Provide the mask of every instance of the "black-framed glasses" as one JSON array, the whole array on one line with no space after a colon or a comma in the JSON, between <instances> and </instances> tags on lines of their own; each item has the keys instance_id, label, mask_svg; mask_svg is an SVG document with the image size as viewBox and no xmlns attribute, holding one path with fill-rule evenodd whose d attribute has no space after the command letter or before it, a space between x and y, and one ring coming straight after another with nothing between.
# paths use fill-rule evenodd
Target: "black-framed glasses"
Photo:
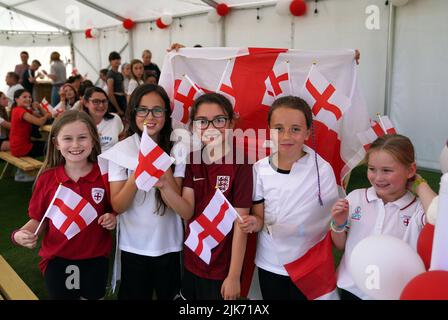
<instances>
[{"instance_id":1,"label":"black-framed glasses","mask_svg":"<svg viewBox=\"0 0 448 320\"><path fill-rule=\"evenodd\" d=\"M225 128L226 124L229 119L227 116L218 116L211 120L209 120L205 118L200 118L193 120L194 125L198 128L204 130L208 128L211 122L216 129Z\"/></svg>"},{"instance_id":2,"label":"black-framed glasses","mask_svg":"<svg viewBox=\"0 0 448 320\"><path fill-rule=\"evenodd\" d=\"M165 110L164 108L157 106L151 109L145 107L139 106L135 108L135 113L137 117L140 117L145 118L151 113L154 118L160 118L164 116Z\"/></svg>"},{"instance_id":3,"label":"black-framed glasses","mask_svg":"<svg viewBox=\"0 0 448 320\"><path fill-rule=\"evenodd\" d=\"M106 105L108 105L108 100L106 99L89 99L89 100L93 105L98 106L101 104Z\"/></svg>"}]
</instances>

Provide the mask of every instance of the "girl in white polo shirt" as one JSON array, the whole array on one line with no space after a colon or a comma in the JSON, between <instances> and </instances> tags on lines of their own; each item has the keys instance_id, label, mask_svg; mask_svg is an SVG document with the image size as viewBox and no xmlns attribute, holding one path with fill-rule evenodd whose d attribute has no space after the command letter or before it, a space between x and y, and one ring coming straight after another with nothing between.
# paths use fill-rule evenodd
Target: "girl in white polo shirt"
<instances>
[{"instance_id":1,"label":"girl in white polo shirt","mask_svg":"<svg viewBox=\"0 0 448 320\"><path fill-rule=\"evenodd\" d=\"M368 167L367 176L372 186L366 189L358 189L353 191L344 199L339 199L334 205L331 212L332 216L331 226L333 243L340 250L346 249L338 270L338 286L341 290L341 299L371 299L365 294L356 286L348 268L349 258L354 247L363 239L372 235L384 234L396 237L405 241L415 249L419 235L425 223L424 209L420 201L414 194L407 190L407 183L416 175L416 165L414 155L414 148L411 142L406 136L398 135L386 135L374 141L367 152L366 161ZM421 179L416 179L414 183L416 187L420 183Z\"/></svg>"},{"instance_id":2,"label":"girl in white polo shirt","mask_svg":"<svg viewBox=\"0 0 448 320\"><path fill-rule=\"evenodd\" d=\"M336 181L331 165L320 157L315 151L304 144L310 135L312 128L312 113L307 103L299 97L287 96L276 100L269 111L268 120L271 137L279 150L268 157L260 160L253 166L254 185L252 215L243 217L244 222L238 224L244 232L259 232L255 262L258 268L259 281L263 299L272 300L301 300L321 298L337 298L335 276L330 237L328 233L329 227L331 206L338 197ZM284 265L303 257L311 249L322 243L327 243L314 258L312 271L324 272L317 277L306 271L304 264L295 269L314 278L309 282L294 282Z\"/></svg>"},{"instance_id":3,"label":"girl in white polo shirt","mask_svg":"<svg viewBox=\"0 0 448 320\"><path fill-rule=\"evenodd\" d=\"M114 270L115 278L122 276L117 299L143 299L151 300L155 291L158 300L172 300L179 291L180 287L180 254L182 249L183 235L183 228L181 218L170 208L166 205L157 183L148 193L137 189L134 172L137 165L141 136L145 124L150 137L165 151L170 154L172 143L170 137L172 130L170 115L170 101L164 89L157 85L142 85L135 89L126 112L126 116L129 122L128 137L116 144L100 157L109 160L108 178L110 183L111 201L114 210L118 213L117 236L118 242ZM165 184L173 185L173 189L180 193L180 187L185 169L185 164L180 164L168 170L160 179ZM113 278L113 287L115 282Z\"/></svg>"}]
</instances>

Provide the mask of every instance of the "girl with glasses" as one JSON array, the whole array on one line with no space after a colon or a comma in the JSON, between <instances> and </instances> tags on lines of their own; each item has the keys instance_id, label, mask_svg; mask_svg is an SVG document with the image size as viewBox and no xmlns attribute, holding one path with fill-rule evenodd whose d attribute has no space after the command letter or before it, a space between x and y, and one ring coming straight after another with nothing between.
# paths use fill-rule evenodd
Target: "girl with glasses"
<instances>
[{"instance_id":1,"label":"girl with glasses","mask_svg":"<svg viewBox=\"0 0 448 320\"><path fill-rule=\"evenodd\" d=\"M108 105L109 101L106 93L100 87L93 87L86 90L83 98L84 110L91 116L95 123L100 137L101 151L104 152L109 149L118 142L124 128L123 122L117 114L108 112Z\"/></svg>"},{"instance_id":2,"label":"girl with glasses","mask_svg":"<svg viewBox=\"0 0 448 320\"><path fill-rule=\"evenodd\" d=\"M190 225L197 217L201 215L213 196L218 186L224 195L241 216L247 216L252 203L252 167L248 163L246 157L240 164L235 161L238 152L230 136L235 123L235 114L232 106L228 99L219 93L208 93L199 97L192 106L190 117L193 133L199 136L203 145L202 150L192 152L186 167L185 177L181 196L169 185L161 185L160 189L168 204L186 220L186 238L190 232ZM240 280L247 239L247 235L239 228L234 228L225 237L211 252L210 264L205 263L194 251L185 246L183 255L184 267L181 296L188 300L227 300L239 298L241 288Z\"/></svg>"},{"instance_id":3,"label":"girl with glasses","mask_svg":"<svg viewBox=\"0 0 448 320\"><path fill-rule=\"evenodd\" d=\"M172 148L170 137L172 130L170 115L170 101L164 89L157 85L142 85L134 90L126 114L129 125L127 132L127 138L121 141L101 156L109 161L109 169L108 174L111 193L111 201L114 209L118 214L117 248L114 268L116 272L113 278L113 288L117 279L121 277L121 282L118 294L118 299L139 299L151 300L155 294L158 300L172 300L179 291L180 283L180 253L182 249L183 231L181 217L168 206L163 195L157 187L162 183L171 186L174 191L180 193L180 188L186 165L174 165L166 172L155 186L148 192L137 189L134 172L137 165L141 136L145 125L149 136L169 155Z\"/></svg>"}]
</instances>

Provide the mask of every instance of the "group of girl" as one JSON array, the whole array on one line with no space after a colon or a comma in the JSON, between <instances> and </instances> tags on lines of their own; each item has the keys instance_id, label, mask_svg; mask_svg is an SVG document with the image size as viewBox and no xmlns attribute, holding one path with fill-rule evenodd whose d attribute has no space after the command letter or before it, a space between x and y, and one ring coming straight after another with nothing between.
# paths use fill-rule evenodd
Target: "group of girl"
<instances>
[{"instance_id":1,"label":"group of girl","mask_svg":"<svg viewBox=\"0 0 448 320\"><path fill-rule=\"evenodd\" d=\"M352 191L345 199L337 200L337 185L331 166L304 143L313 131L311 108L300 98L291 96L278 99L269 110L268 125L276 139L276 152L254 164L219 161L230 153L237 154L236 144L231 141L230 133L237 120L231 104L225 97L217 93L207 93L197 99L191 109L190 120L192 133L201 138L203 149L190 153L190 159L201 159L197 162L177 160L149 192L138 189L134 180L141 136L145 126L150 137L169 155L174 145L170 139L172 132L170 102L165 90L158 85L146 84L135 88L125 114L129 124L125 137L100 156L109 162L108 174L110 195L97 204L92 198L92 188L109 189L102 182L97 163L100 148L97 127L102 120L100 110L107 98L101 89L95 89L87 99L87 109L92 118L79 111L67 111L56 120L50 134L46 160L39 174L29 206L30 222L12 234L12 241L30 249L37 244L36 228L50 202L57 184L61 183L80 194L97 209L98 219L71 240L66 240L47 218L40 254L42 258L41 267L50 297L57 299L98 299L106 296L107 262L112 242L111 230L117 225L117 239L114 270L121 276L118 299L149 299L154 298L170 300L176 296L189 300L218 299L237 299L241 293L241 276L248 233L259 232L255 263L258 268L259 281L263 299L306 299L306 295L291 280L278 253L279 245L273 234L290 232L298 241L283 250L296 252L299 257L330 234L335 247L347 250L338 271L338 282L343 298L364 298L354 284L346 267L346 260L356 242L374 233L388 234L406 241L415 247L416 238L424 222L422 205L408 190L407 185L416 173L413 147L409 139L400 135L387 135L374 142L366 155L370 188ZM231 231L212 251L210 263L206 264L182 242L190 233L189 225L203 212L218 186L240 216ZM79 291L65 288L65 267L76 264L81 270L81 285ZM409 217L408 224L401 221L404 212ZM209 147L212 152L202 152Z\"/></svg>"}]
</instances>

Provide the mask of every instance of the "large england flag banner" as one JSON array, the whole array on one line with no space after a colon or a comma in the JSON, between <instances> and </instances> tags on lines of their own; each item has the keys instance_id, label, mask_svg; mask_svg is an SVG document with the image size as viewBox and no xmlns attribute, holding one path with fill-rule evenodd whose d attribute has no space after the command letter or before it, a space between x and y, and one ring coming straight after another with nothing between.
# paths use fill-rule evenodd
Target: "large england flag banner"
<instances>
[{"instance_id":1,"label":"large england flag banner","mask_svg":"<svg viewBox=\"0 0 448 320\"><path fill-rule=\"evenodd\" d=\"M219 188L216 188L216 192L202 214L193 221L190 225L190 233L184 244L187 246L199 256L205 263L209 264L211 257L211 250L219 244L231 230L233 226L233 223L238 216L238 214L222 193Z\"/></svg>"},{"instance_id":2,"label":"large england flag banner","mask_svg":"<svg viewBox=\"0 0 448 320\"><path fill-rule=\"evenodd\" d=\"M349 173L365 156L365 150L357 134L370 128L369 116L365 102L358 86L355 50L315 51L263 48L206 48L200 49L185 48L166 54L159 83L167 92L171 100L171 107L175 109L175 98L177 82L185 75L194 80L194 84L204 92L215 91L224 80L231 85L235 112L239 117L235 127L245 132L252 130L266 130L269 134L267 120L270 104L278 97L289 94L301 97L311 106L314 116L313 131L306 143L331 165L335 175L337 184L343 189L344 179ZM247 294L253 273L253 261L255 253L255 236L249 235L242 275L241 295ZM323 234L316 234L313 242L296 254L289 257L290 261L281 261L284 265L295 261L312 249L325 250L326 246L315 247L323 238ZM260 142L258 132L255 139L245 139L253 142L255 147L244 148L248 152L252 151L256 154L248 157L257 160L267 155L258 151L269 143ZM185 127L185 123L177 117L173 117L173 127ZM270 139L268 133L264 139ZM314 299L314 293L309 296Z\"/></svg>"},{"instance_id":3,"label":"large england flag banner","mask_svg":"<svg viewBox=\"0 0 448 320\"><path fill-rule=\"evenodd\" d=\"M72 238L84 229L96 219L97 213L95 209L88 201L72 190L60 184L41 222L36 230L36 234L45 218L49 218L57 229L66 236L69 241Z\"/></svg>"}]
</instances>

